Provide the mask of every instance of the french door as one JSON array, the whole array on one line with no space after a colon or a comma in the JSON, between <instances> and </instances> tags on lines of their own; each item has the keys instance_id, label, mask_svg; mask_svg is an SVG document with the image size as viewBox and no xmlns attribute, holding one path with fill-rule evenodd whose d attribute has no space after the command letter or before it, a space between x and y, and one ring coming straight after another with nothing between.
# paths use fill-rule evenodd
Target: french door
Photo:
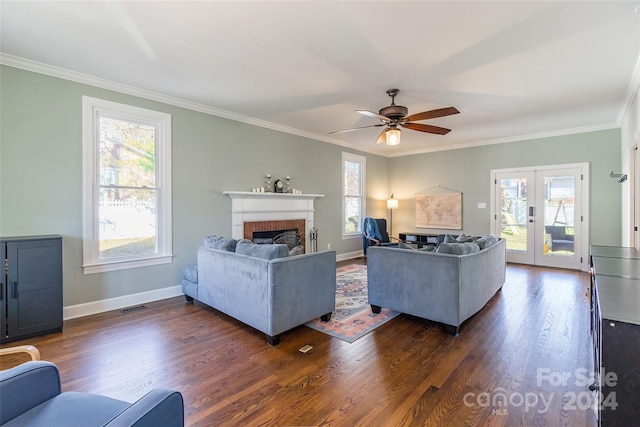
<instances>
[{"instance_id":1,"label":"french door","mask_svg":"<svg viewBox=\"0 0 640 427\"><path fill-rule=\"evenodd\" d=\"M507 261L519 263L573 269L581 269L586 271L586 250L588 239L588 230L584 206L586 206L588 164L537 167L514 170L492 170L493 183L492 232L507 240Z\"/></svg>"}]
</instances>

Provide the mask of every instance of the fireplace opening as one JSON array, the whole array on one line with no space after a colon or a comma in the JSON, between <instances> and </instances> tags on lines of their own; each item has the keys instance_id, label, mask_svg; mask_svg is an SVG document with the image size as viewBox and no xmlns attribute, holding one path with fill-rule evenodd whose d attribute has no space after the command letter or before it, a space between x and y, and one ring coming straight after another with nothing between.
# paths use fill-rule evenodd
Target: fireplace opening
<instances>
[{"instance_id":1,"label":"fireplace opening","mask_svg":"<svg viewBox=\"0 0 640 427\"><path fill-rule=\"evenodd\" d=\"M279 220L259 221L251 222L245 221L243 225L244 231L243 238L260 244L281 243L285 243L289 246L290 254L304 253L306 248L305 229L305 219L297 219L295 220ZM297 249L292 252L293 247ZM273 241L278 238L278 242Z\"/></svg>"},{"instance_id":2,"label":"fireplace opening","mask_svg":"<svg viewBox=\"0 0 640 427\"><path fill-rule=\"evenodd\" d=\"M278 244L286 244L290 255L303 253L305 252L304 247L302 244L302 238L299 234L297 229L292 229L288 230L278 230L258 231L254 231L252 242L258 244L269 244L273 243Z\"/></svg>"},{"instance_id":3,"label":"fireplace opening","mask_svg":"<svg viewBox=\"0 0 640 427\"><path fill-rule=\"evenodd\" d=\"M258 244L267 244L278 243L273 241L275 238L285 234L300 237L298 234L297 229L291 229L287 230L279 230L257 231L252 232L252 239L253 243Z\"/></svg>"}]
</instances>

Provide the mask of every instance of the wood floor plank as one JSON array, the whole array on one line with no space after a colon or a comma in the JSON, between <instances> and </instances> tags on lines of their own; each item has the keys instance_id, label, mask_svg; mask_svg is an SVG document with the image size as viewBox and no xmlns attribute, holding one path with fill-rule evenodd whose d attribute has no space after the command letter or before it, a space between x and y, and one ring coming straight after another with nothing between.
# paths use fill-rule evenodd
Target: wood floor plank
<instances>
[{"instance_id":1,"label":"wood floor plank","mask_svg":"<svg viewBox=\"0 0 640 427\"><path fill-rule=\"evenodd\" d=\"M2 345L35 344L44 359L56 363L60 369L63 389L101 394L132 402L156 387L180 389L184 397L187 426L277 426L302 425L353 426L385 425L398 426L500 426L523 425L558 426L595 426L595 415L591 409L576 409L568 405L570 397L588 391L575 380L576 369L591 370L588 302L584 294L590 282L587 273L509 264L506 283L483 310L462 325L458 338L447 334L441 324L402 314L351 344L301 325L283 334L281 344L275 347L267 345L263 334L199 302L188 303L181 297L145 304L146 308L125 313L114 311L67 321L63 332ZM539 380L541 372L568 374L574 376L561 385ZM527 407L516 399L537 396L549 399L549 406ZM23 362L17 355L0 358L1 369ZM297 350L307 343L314 348L306 354ZM338 263L340 268L354 261Z\"/></svg>"}]
</instances>

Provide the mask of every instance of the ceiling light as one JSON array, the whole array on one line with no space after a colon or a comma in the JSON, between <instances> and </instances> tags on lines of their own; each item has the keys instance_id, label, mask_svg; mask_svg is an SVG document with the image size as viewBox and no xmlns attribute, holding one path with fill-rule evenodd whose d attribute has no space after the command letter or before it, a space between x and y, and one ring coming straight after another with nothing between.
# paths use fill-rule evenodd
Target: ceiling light
<instances>
[{"instance_id":1,"label":"ceiling light","mask_svg":"<svg viewBox=\"0 0 640 427\"><path fill-rule=\"evenodd\" d=\"M401 131L396 127L392 127L388 130L387 130L385 134L386 138L386 143L389 145L397 145L400 143L400 139Z\"/></svg>"}]
</instances>

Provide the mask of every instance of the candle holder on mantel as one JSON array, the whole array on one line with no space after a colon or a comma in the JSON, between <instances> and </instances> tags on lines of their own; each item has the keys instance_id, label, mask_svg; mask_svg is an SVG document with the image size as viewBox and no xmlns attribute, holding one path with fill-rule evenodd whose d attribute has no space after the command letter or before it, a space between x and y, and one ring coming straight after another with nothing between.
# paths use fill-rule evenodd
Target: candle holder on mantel
<instances>
[{"instance_id":1,"label":"candle holder on mantel","mask_svg":"<svg viewBox=\"0 0 640 427\"><path fill-rule=\"evenodd\" d=\"M271 178L272 178L271 174L267 174L266 177L266 183L265 192L273 192L273 188Z\"/></svg>"},{"instance_id":2,"label":"candle holder on mantel","mask_svg":"<svg viewBox=\"0 0 640 427\"><path fill-rule=\"evenodd\" d=\"M286 186L285 191L287 193L292 193L291 184L291 180L290 176L287 176L286 179Z\"/></svg>"}]
</instances>

